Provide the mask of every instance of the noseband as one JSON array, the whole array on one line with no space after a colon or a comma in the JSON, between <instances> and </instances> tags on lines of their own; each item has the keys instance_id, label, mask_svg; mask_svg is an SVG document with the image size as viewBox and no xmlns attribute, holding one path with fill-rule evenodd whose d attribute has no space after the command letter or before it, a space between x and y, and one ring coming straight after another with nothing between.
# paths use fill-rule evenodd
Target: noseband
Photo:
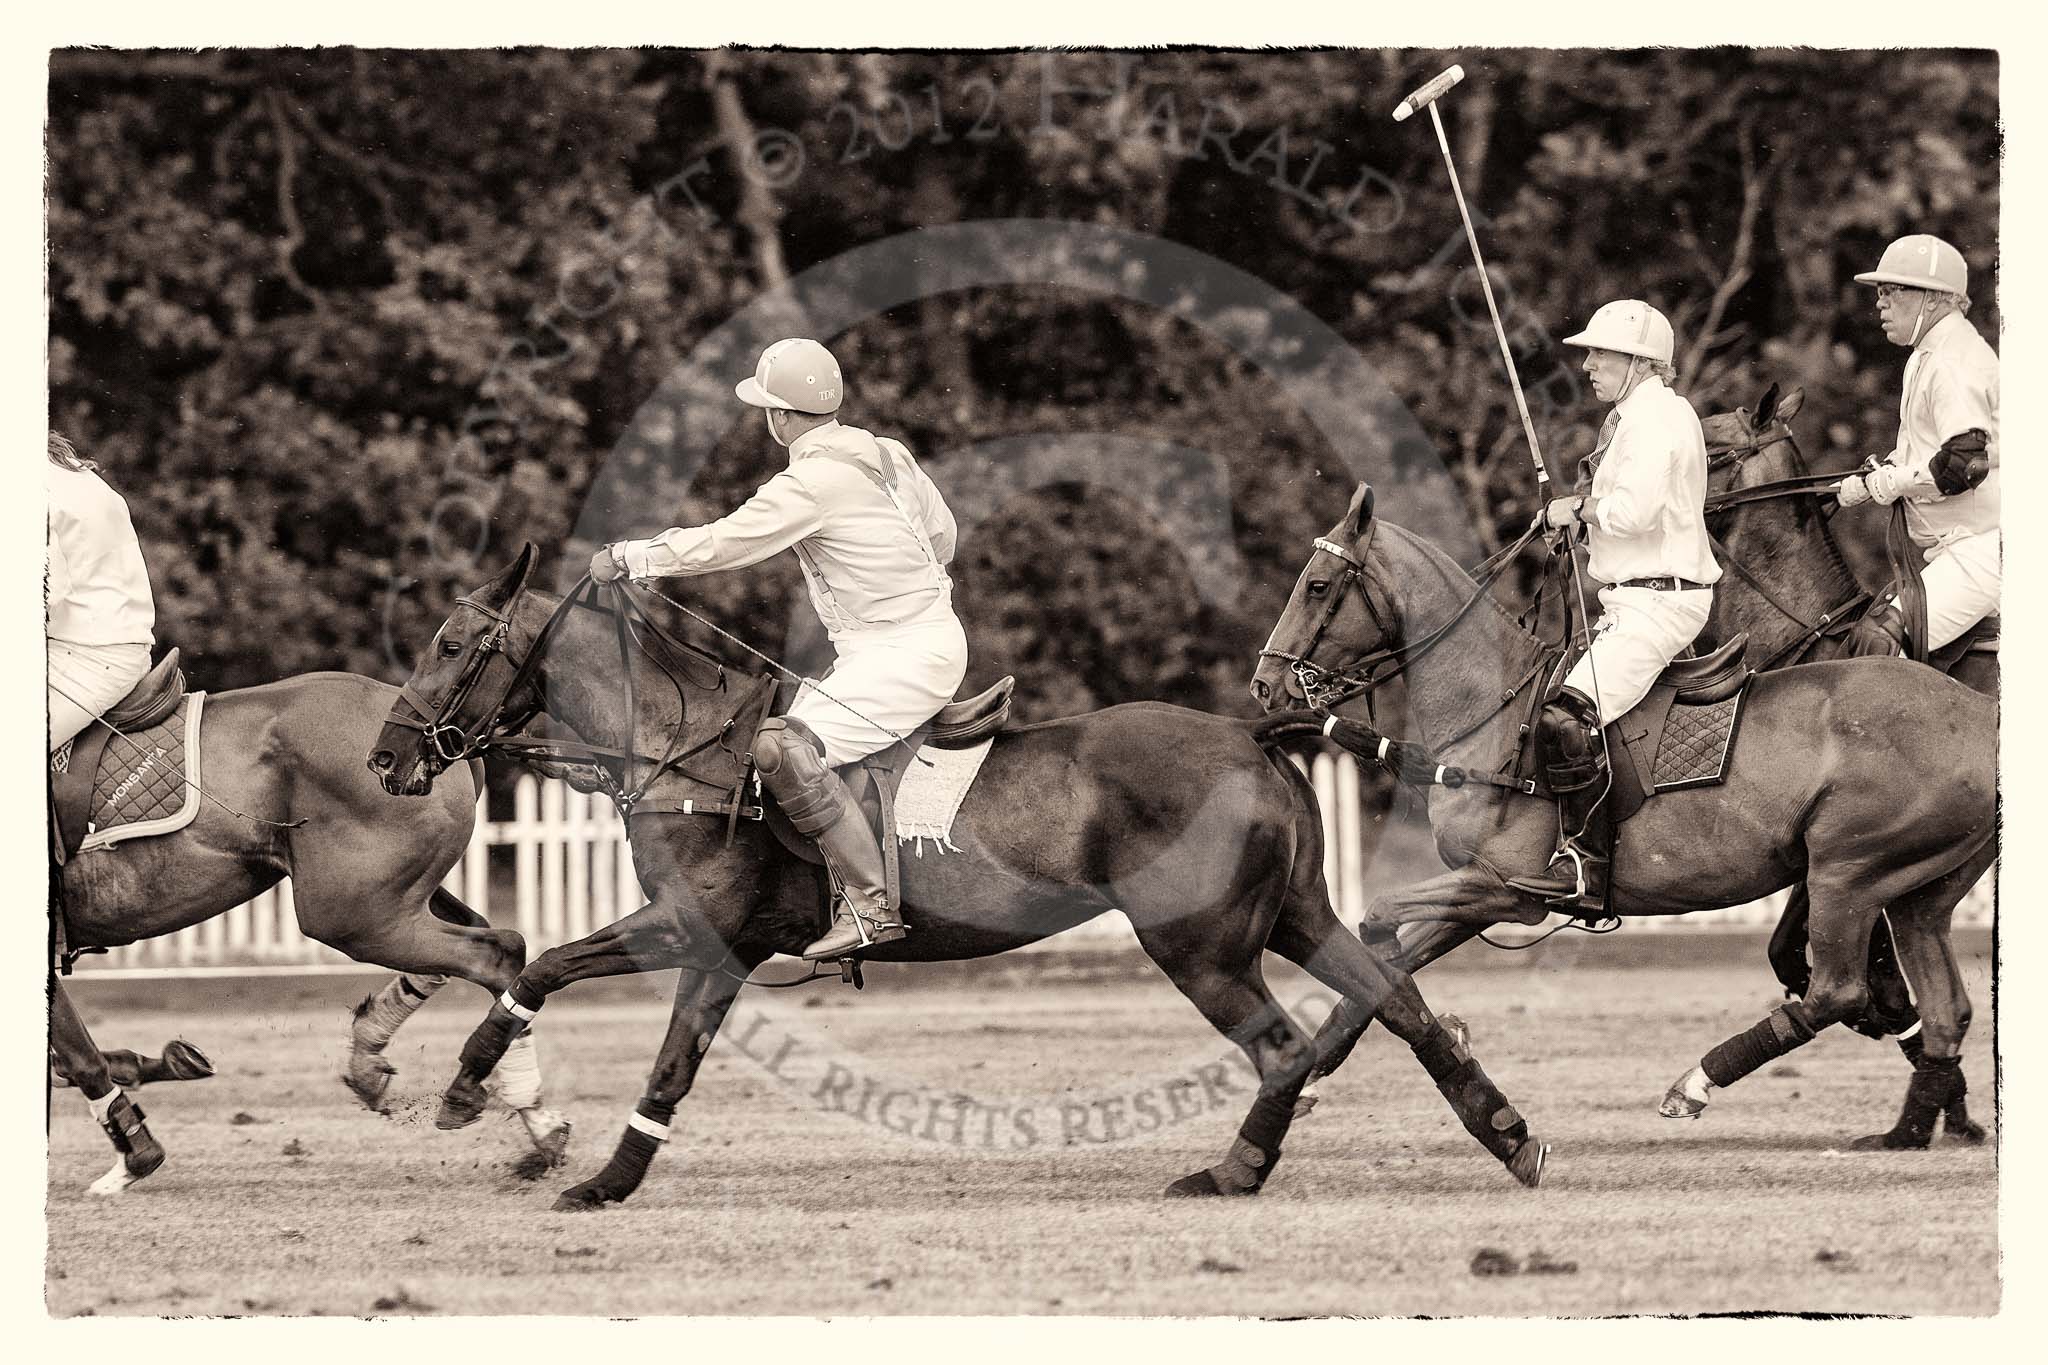
<instances>
[{"instance_id":1,"label":"noseband","mask_svg":"<svg viewBox=\"0 0 2048 1365\"><path fill-rule=\"evenodd\" d=\"M1346 567L1327 595L1324 612L1300 654L1266 646L1260 652L1260 659L1274 658L1287 662L1309 709L1326 709L1362 690L1353 675L1363 666L1374 665L1397 652L1386 647L1342 670L1329 669L1312 661L1314 653L1354 586L1383 639L1393 640L1394 630L1373 600L1365 562L1377 523L1369 523L1368 532L1356 551L1321 536L1314 541L1314 550L1338 558Z\"/></svg>"},{"instance_id":2,"label":"noseband","mask_svg":"<svg viewBox=\"0 0 2048 1365\"><path fill-rule=\"evenodd\" d=\"M493 626L478 638L455 681L439 701L422 697L410 680L401 687L399 701L392 714L393 723L422 731L426 743L447 766L481 754L488 736L501 717L514 692L531 670L517 665L513 682L498 703L469 728L452 723L479 684L493 657L503 651L511 626L511 610L525 590L522 586L503 612L467 595L457 600L457 606L466 606L493 620ZM529 656L529 662L539 654L537 650Z\"/></svg>"}]
</instances>

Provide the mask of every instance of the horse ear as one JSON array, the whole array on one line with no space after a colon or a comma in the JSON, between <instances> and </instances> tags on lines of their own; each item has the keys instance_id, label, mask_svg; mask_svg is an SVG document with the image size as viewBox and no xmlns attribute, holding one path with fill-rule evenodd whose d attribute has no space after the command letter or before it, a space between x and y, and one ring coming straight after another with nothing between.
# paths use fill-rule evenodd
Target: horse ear
<instances>
[{"instance_id":1,"label":"horse ear","mask_svg":"<svg viewBox=\"0 0 2048 1365\"><path fill-rule=\"evenodd\" d=\"M1780 398L1779 385L1774 381L1766 391L1756 406L1751 422L1753 431L1762 431L1770 425L1778 409Z\"/></svg>"},{"instance_id":2,"label":"horse ear","mask_svg":"<svg viewBox=\"0 0 2048 1365\"><path fill-rule=\"evenodd\" d=\"M1803 388L1795 387L1789 391L1777 405L1777 417L1780 422L1789 424L1803 406L1804 394Z\"/></svg>"},{"instance_id":3,"label":"horse ear","mask_svg":"<svg viewBox=\"0 0 2048 1365\"><path fill-rule=\"evenodd\" d=\"M526 542L516 560L492 579L486 590L492 598L501 605L510 600L524 588L532 572L537 552L532 542Z\"/></svg>"},{"instance_id":4,"label":"horse ear","mask_svg":"<svg viewBox=\"0 0 2048 1365\"><path fill-rule=\"evenodd\" d=\"M1349 538L1355 540L1363 534L1372 517L1374 500L1374 495L1369 483L1361 481L1351 499L1342 526Z\"/></svg>"}]
</instances>

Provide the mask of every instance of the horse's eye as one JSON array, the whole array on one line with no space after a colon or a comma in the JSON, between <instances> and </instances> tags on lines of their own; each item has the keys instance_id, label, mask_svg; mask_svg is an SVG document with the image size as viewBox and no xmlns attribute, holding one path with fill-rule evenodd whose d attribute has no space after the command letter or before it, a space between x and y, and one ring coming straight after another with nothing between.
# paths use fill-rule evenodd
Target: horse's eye
<instances>
[{"instance_id":1,"label":"horse's eye","mask_svg":"<svg viewBox=\"0 0 2048 1365\"><path fill-rule=\"evenodd\" d=\"M1320 598L1326 594L1330 585L1329 580L1312 580L1307 586L1307 595L1311 598Z\"/></svg>"},{"instance_id":2,"label":"horse's eye","mask_svg":"<svg viewBox=\"0 0 2048 1365\"><path fill-rule=\"evenodd\" d=\"M459 657L463 651L462 642L451 639L442 642L440 649L442 657L451 659Z\"/></svg>"}]
</instances>

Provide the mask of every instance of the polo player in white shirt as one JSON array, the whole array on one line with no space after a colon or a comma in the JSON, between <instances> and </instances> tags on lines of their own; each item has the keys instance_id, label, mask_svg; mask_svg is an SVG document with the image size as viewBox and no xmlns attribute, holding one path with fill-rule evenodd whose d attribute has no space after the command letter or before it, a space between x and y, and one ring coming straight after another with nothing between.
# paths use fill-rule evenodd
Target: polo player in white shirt
<instances>
[{"instance_id":1,"label":"polo player in white shirt","mask_svg":"<svg viewBox=\"0 0 2048 1365\"><path fill-rule=\"evenodd\" d=\"M155 608L147 569L125 500L98 476L98 465L79 456L65 436L48 433L46 622L48 742L52 753L124 698L150 670Z\"/></svg>"},{"instance_id":2,"label":"polo player in white shirt","mask_svg":"<svg viewBox=\"0 0 2048 1365\"><path fill-rule=\"evenodd\" d=\"M1857 282L1876 285L1880 320L1889 341L1912 350L1904 374L1898 438L1893 450L1838 485L1843 507L1871 501L1886 505L1905 498L1907 534L1923 554L1929 651L1951 643L1998 606L2002 577L1998 439L1999 357L1964 316L1969 306L1967 266L1957 249L1942 239L1923 234L1898 239L1886 249L1876 270L1856 275ZM1899 653L1904 621L1896 603L1888 603L1859 622L1853 644L1858 653Z\"/></svg>"},{"instance_id":3,"label":"polo player in white shirt","mask_svg":"<svg viewBox=\"0 0 2048 1365\"><path fill-rule=\"evenodd\" d=\"M1559 797L1561 839L1548 870L1541 875L1511 879L1507 885L1534 898L1588 910L1602 907L1611 855L1612 829L1605 807L1608 773L1598 728L1617 719L1643 699L1667 664L1690 644L1707 622L1720 569L1712 555L1704 520L1707 460L1700 422L1688 402L1672 390L1674 337L1665 315L1640 300L1606 303L1567 344L1587 349L1583 367L1598 399L1614 405L1592 457L1589 491L1551 501L1542 518L1551 529L1583 528L1588 549L1587 572L1604 585L1598 595L1602 610L1588 647L1542 712L1539 735L1550 784Z\"/></svg>"},{"instance_id":4,"label":"polo player in white shirt","mask_svg":"<svg viewBox=\"0 0 2048 1365\"><path fill-rule=\"evenodd\" d=\"M844 390L838 364L823 345L810 339L785 339L766 348L753 376L735 386L741 401L762 409L772 438L789 449L789 463L734 512L716 522L606 546L592 558L592 578L688 576L754 565L785 549L794 551L837 657L826 681L805 681L787 714L763 725L754 752L762 779L795 828L817 841L841 893L828 932L803 951L806 959L837 958L906 935L899 908L887 903L883 855L851 793L831 769L874 754L926 722L955 695L967 669L967 641L953 609L949 565L955 549L956 523L938 490L901 443L836 421Z\"/></svg>"}]
</instances>

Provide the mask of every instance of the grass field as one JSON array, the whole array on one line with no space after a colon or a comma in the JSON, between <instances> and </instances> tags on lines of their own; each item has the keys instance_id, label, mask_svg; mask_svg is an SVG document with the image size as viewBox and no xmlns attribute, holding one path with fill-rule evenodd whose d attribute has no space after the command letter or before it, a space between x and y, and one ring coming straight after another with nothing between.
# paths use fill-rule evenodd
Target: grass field
<instances>
[{"instance_id":1,"label":"grass field","mask_svg":"<svg viewBox=\"0 0 2048 1365\"><path fill-rule=\"evenodd\" d=\"M179 1032L210 1050L221 1076L140 1093L170 1162L127 1196L102 1203L81 1193L110 1152L74 1091L58 1091L50 1139L48 1305L51 1314L766 1314L1581 1315L1741 1311L1987 1314L1999 1308L1995 1150L1940 1145L1925 1153L1847 1154L1846 1139L1891 1125L1908 1073L1894 1048L1836 1030L1723 1094L1698 1124L1658 1119L1661 1091L1701 1051L1775 1003L1757 945L1624 937L1543 955L1453 958L1420 978L1432 1004L1469 1020L1478 1057L1555 1149L1543 1188L1524 1192L1461 1131L1407 1051L1374 1032L1294 1130L1277 1173L1256 1201L1164 1201L1164 1184L1221 1156L1249 1098L1249 1078L1230 1050L1150 968L1116 981L1026 958L984 975L874 975L864 995L833 984L743 996L643 1190L627 1205L591 1215L552 1213L554 1195L602 1163L640 1089L666 1020L668 976L570 989L537 1025L551 1099L578 1124L568 1168L527 1184L510 1171L525 1144L518 1122L496 1109L473 1129L443 1134L430 1119L462 1038L484 1011L482 992L454 983L398 1036L392 1117L370 1115L337 1082L349 1003L377 977L248 986L81 983L78 997L103 1045L152 1047ZM1989 958L1981 946L1964 964L1978 1016L1965 1063L1980 1122L1993 1120ZM1275 993L1312 1023L1327 1005L1318 987L1274 963ZM1548 1273L1474 1274L1485 1249L1576 1268Z\"/></svg>"}]
</instances>

